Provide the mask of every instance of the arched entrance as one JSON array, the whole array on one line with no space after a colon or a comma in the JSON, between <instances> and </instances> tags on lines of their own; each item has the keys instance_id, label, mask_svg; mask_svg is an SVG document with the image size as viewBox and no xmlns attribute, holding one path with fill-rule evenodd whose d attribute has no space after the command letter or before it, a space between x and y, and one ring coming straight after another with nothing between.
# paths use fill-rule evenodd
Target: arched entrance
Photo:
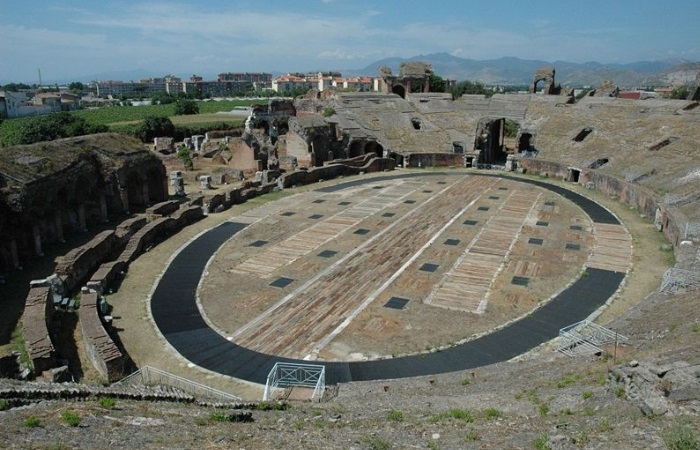
<instances>
[{"instance_id":1,"label":"arched entrance","mask_svg":"<svg viewBox=\"0 0 700 450\"><path fill-rule=\"evenodd\" d=\"M400 97L405 99L406 95L406 90L404 87L404 86L397 84L392 87L392 93L399 95Z\"/></svg>"}]
</instances>

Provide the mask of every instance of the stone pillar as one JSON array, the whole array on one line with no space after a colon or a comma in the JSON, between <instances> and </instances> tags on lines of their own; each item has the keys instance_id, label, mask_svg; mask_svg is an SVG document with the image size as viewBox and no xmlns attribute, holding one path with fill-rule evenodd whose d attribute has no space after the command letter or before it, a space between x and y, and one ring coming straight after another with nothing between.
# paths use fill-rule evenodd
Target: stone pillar
<instances>
[{"instance_id":1,"label":"stone pillar","mask_svg":"<svg viewBox=\"0 0 700 450\"><path fill-rule=\"evenodd\" d=\"M100 218L101 222L106 223L108 222L108 211L107 206L106 197L103 193L101 196L100 194Z\"/></svg>"},{"instance_id":2,"label":"stone pillar","mask_svg":"<svg viewBox=\"0 0 700 450\"><path fill-rule=\"evenodd\" d=\"M130 210L128 195L128 190L124 187L120 186L119 189L120 196L122 201L123 211L128 214Z\"/></svg>"},{"instance_id":3,"label":"stone pillar","mask_svg":"<svg viewBox=\"0 0 700 450\"><path fill-rule=\"evenodd\" d=\"M12 264L15 269L21 269L21 267L19 263L18 253L16 240L12 238L9 245L11 258L12 260Z\"/></svg>"},{"instance_id":4,"label":"stone pillar","mask_svg":"<svg viewBox=\"0 0 700 450\"><path fill-rule=\"evenodd\" d=\"M164 201L168 200L169 196L168 191L169 193L168 182L168 178L164 176L162 178L163 190L163 194L164 198L158 200L163 201Z\"/></svg>"},{"instance_id":5,"label":"stone pillar","mask_svg":"<svg viewBox=\"0 0 700 450\"><path fill-rule=\"evenodd\" d=\"M65 242L63 230L62 219L62 215L60 211L56 211L55 214L55 220L56 236L58 241L61 242Z\"/></svg>"},{"instance_id":6,"label":"stone pillar","mask_svg":"<svg viewBox=\"0 0 700 450\"><path fill-rule=\"evenodd\" d=\"M150 201L149 190L148 182L149 181L145 180L142 186L142 193L143 203L146 207L150 205Z\"/></svg>"},{"instance_id":7,"label":"stone pillar","mask_svg":"<svg viewBox=\"0 0 700 450\"><path fill-rule=\"evenodd\" d=\"M43 256L42 244L41 235L40 229L38 225L34 225L32 230L34 242L35 250L35 254L38 256Z\"/></svg>"},{"instance_id":8,"label":"stone pillar","mask_svg":"<svg viewBox=\"0 0 700 450\"><path fill-rule=\"evenodd\" d=\"M85 206L84 204L80 204L77 209L78 223L78 225L81 231L85 232L87 231L86 220L85 210Z\"/></svg>"}]
</instances>

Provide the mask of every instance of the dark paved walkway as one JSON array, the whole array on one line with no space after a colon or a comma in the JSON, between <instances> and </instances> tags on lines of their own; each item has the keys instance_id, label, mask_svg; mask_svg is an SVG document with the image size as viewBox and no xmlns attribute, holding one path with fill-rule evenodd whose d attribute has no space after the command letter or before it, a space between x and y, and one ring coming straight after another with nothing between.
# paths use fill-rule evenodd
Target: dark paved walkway
<instances>
[{"instance_id":1,"label":"dark paved walkway","mask_svg":"<svg viewBox=\"0 0 700 450\"><path fill-rule=\"evenodd\" d=\"M588 268L588 276L581 277L547 304L526 317L485 336L439 352L383 360L360 362L313 362L326 366L326 382L331 385L341 382L410 377L463 370L508 360L556 337L560 328L585 319L612 296L624 278L624 273ZM173 260L160 281L151 299L152 313L157 326L167 341L183 356L196 365L221 374L257 383L264 384L270 370L276 362L305 362L251 351L225 339L206 324L196 305L196 290L206 264L212 254L232 236L245 228L247 224L227 222L206 232L183 249ZM572 191L535 180L507 178L512 181L535 184L563 196L581 207L595 223L619 224L615 216L598 204ZM406 177L448 174L433 172L422 174L402 174L373 178L371 182ZM368 180L354 180L320 190L330 192L368 182Z\"/></svg>"}]
</instances>

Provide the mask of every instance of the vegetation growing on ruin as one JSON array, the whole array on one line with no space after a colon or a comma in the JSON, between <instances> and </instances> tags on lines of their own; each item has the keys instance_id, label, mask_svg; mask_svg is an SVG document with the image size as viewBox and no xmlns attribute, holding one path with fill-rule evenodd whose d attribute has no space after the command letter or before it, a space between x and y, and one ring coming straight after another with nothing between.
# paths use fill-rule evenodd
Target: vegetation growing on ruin
<instances>
[{"instance_id":1,"label":"vegetation growing on ruin","mask_svg":"<svg viewBox=\"0 0 700 450\"><path fill-rule=\"evenodd\" d=\"M201 130L224 129L242 125L245 117L239 115L229 116L217 114L216 118L212 116L218 112L229 111L241 106L250 106L256 100L248 99L243 100L196 102L190 100L199 111L197 118L191 117L194 113L178 116L177 103L142 106L106 106L94 109L87 109L35 117L8 119L0 122L0 146L4 147L22 144L28 144L60 138L111 131L135 136L140 121L153 116L169 117L175 124L185 123L189 126L181 131L187 135L191 129L202 135ZM186 110L191 111L192 106L186 106Z\"/></svg>"}]
</instances>

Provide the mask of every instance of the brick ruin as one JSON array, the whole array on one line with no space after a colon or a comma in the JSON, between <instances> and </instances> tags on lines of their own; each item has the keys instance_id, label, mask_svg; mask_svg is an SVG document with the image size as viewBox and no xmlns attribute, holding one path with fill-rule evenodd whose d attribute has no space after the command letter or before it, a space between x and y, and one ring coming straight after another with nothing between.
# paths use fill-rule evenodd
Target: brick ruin
<instances>
[{"instance_id":1,"label":"brick ruin","mask_svg":"<svg viewBox=\"0 0 700 450\"><path fill-rule=\"evenodd\" d=\"M0 235L4 236L0 243L0 273L11 271L21 266L21 260L42 254L44 244L63 241L68 234L87 230L92 227L166 199L168 194L165 169L161 161L134 139L114 134L106 134L66 139L4 149L0 154Z\"/></svg>"},{"instance_id":2,"label":"brick ruin","mask_svg":"<svg viewBox=\"0 0 700 450\"><path fill-rule=\"evenodd\" d=\"M636 208L665 233L676 249L700 246L700 154L700 111L697 100L616 99L614 85L607 84L575 103L569 93L557 96L553 68L536 73L533 85L545 81L544 94L496 95L489 97L468 94L454 101L449 94L424 92L386 93L330 93L295 100L293 110L283 105L285 129L273 146L282 173L262 173L254 180L224 191L191 196L182 203L167 201L167 176L160 160L131 139L107 134L18 147L0 157L0 273L10 272L34 255L42 254L42 245L63 240L66 235L136 211L146 212L151 219L131 218L66 255L58 262L57 275L71 291L85 284L98 295L106 290L142 251L199 218L269 191L364 172L390 170L396 167L457 166L517 171L565 180L598 189ZM41 284L32 287L22 321L31 336L30 354L35 366L43 370L55 364L55 351L51 345L46 319L54 296ZM110 324L101 316L99 328L95 321L84 329L91 359L106 379L116 379L126 366L126 356L104 338ZM259 161L253 138L242 136L227 141L232 161ZM678 265L696 271L700 261L688 261L700 253L683 251ZM282 122L270 121L260 129L280 128ZM264 169L252 163L247 175Z\"/></svg>"}]
</instances>

